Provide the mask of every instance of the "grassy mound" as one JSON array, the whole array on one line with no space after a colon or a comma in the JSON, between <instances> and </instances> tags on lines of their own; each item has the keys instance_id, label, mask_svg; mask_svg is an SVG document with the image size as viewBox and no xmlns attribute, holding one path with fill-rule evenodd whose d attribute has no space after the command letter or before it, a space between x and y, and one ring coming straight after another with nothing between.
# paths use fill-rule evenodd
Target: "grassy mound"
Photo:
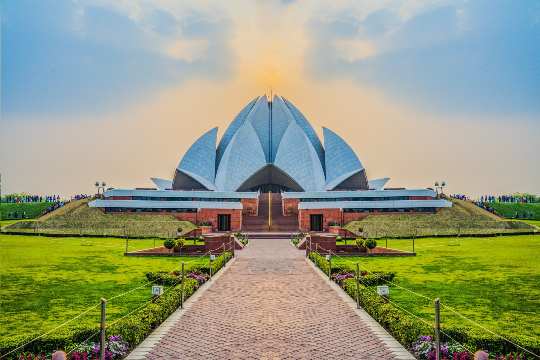
<instances>
[{"instance_id":1,"label":"grassy mound","mask_svg":"<svg viewBox=\"0 0 540 360\"><path fill-rule=\"evenodd\" d=\"M195 225L186 221L181 221L170 215L153 215L129 213L115 214L107 214L96 208L92 208L88 206L89 199L85 199L73 202L44 216L37 221L23 221L15 223L4 228L5 232L26 232L47 234L76 235L117 236L142 237L169 237L177 233L179 228L184 234L194 229Z\"/></svg>"},{"instance_id":2,"label":"grassy mound","mask_svg":"<svg viewBox=\"0 0 540 360\"><path fill-rule=\"evenodd\" d=\"M506 218L518 218L525 219L540 220L540 203L510 203L494 202L489 204L495 211L499 215Z\"/></svg>"},{"instance_id":3,"label":"grassy mound","mask_svg":"<svg viewBox=\"0 0 540 360\"><path fill-rule=\"evenodd\" d=\"M24 213L24 218L35 218L40 216L47 208L54 203L48 202L24 203L5 203L1 202L0 205L0 219L11 219L22 218ZM13 215L17 212L17 216Z\"/></svg>"},{"instance_id":4,"label":"grassy mound","mask_svg":"<svg viewBox=\"0 0 540 360\"><path fill-rule=\"evenodd\" d=\"M537 228L524 222L503 220L467 201L451 199L454 205L450 208L441 209L436 214L422 214L406 213L398 215L371 215L362 220L348 223L345 228L355 233L363 232L369 237L401 237L424 236L453 235L474 235L508 233L520 233L537 231Z\"/></svg>"}]
</instances>

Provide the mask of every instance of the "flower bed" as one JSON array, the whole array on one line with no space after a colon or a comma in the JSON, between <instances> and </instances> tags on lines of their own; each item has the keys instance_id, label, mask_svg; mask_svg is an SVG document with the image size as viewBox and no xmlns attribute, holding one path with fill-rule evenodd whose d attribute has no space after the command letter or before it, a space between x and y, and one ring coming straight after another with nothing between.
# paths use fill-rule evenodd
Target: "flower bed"
<instances>
[{"instance_id":1,"label":"flower bed","mask_svg":"<svg viewBox=\"0 0 540 360\"><path fill-rule=\"evenodd\" d=\"M358 296L361 307L369 314L399 342L414 353L420 338L433 335L433 328L409 314L387 302L370 287L383 284L392 285L387 282L394 280L394 273L381 273L362 274ZM510 343L499 337L480 330L467 327L444 327L443 331L456 341L464 345L468 349L482 349L494 354L501 359L516 359L516 354L506 355L516 351L520 359L532 359L533 355L528 355ZM332 265L331 276L347 294L356 299L357 287L354 275L351 271ZM447 353L446 359L468 359L463 353L464 349L455 342L450 342L443 337L446 348L452 350ZM534 341L526 340L515 334L510 340L536 354L540 353L540 340ZM329 268L326 258L312 251L309 255L310 260L327 275ZM421 359L431 359L428 352L414 354ZM374 278L368 278L370 274Z\"/></svg>"},{"instance_id":2,"label":"flower bed","mask_svg":"<svg viewBox=\"0 0 540 360\"><path fill-rule=\"evenodd\" d=\"M168 273L164 272L148 273L147 277L152 283L172 286L164 294L151 300L138 310L107 327L107 334L111 335L107 344L107 348L110 353L108 359L118 359L123 357L128 350L133 348L141 342L156 328L180 306L182 289L178 272ZM69 359L93 359L92 352L95 347L95 342L90 341L93 339L97 341L98 326L89 328L60 329L56 332L44 336L35 340L26 346L19 352L15 352L2 359L20 359L22 355L24 359L49 359L52 352L59 349L71 352ZM203 283L209 279L210 266L214 274L226 264L232 257L231 252L226 252L215 258L211 265L193 268L186 275L183 286L184 299L189 298L199 287ZM0 354L5 354L32 340L27 336L19 336L0 343ZM125 344L126 350L124 354L120 353Z\"/></svg>"}]
</instances>

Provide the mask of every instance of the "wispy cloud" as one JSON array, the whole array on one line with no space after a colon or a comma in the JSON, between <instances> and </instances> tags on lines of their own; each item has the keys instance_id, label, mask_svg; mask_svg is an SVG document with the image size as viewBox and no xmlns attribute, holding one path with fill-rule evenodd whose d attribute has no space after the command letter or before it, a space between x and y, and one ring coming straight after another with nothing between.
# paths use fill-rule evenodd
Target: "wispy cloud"
<instances>
[{"instance_id":1,"label":"wispy cloud","mask_svg":"<svg viewBox=\"0 0 540 360\"><path fill-rule=\"evenodd\" d=\"M540 12L538 3L533 1L510 2L506 1L476 1L427 6L404 12L400 7L379 9L368 14L357 15L354 8L345 16L330 13L311 21L311 33L313 44L309 58L313 76L324 78L339 77L353 78L361 84L377 88L398 100L430 110L466 114L523 114L534 118L540 111L540 25L536 19Z\"/></svg>"},{"instance_id":2,"label":"wispy cloud","mask_svg":"<svg viewBox=\"0 0 540 360\"><path fill-rule=\"evenodd\" d=\"M133 5L128 8L91 3L17 1L4 3L2 10L3 15L2 70L2 99L4 115L41 113L63 115L85 112L96 113L113 110L139 100L150 92L176 85L194 76L205 78L221 78L229 72L231 58L227 44L229 25L223 20L196 9L184 9L181 17L175 17L173 13L154 8L140 9Z\"/></svg>"}]
</instances>

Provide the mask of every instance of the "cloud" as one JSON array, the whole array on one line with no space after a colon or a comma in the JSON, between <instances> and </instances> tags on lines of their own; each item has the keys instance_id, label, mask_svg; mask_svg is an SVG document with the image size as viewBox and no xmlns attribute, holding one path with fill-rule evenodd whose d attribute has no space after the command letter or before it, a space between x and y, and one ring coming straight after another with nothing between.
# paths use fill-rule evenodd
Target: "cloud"
<instances>
[{"instance_id":1,"label":"cloud","mask_svg":"<svg viewBox=\"0 0 540 360\"><path fill-rule=\"evenodd\" d=\"M356 16L354 11L350 11L347 17L336 16L331 13L312 20L309 30L312 42L308 66L313 76L323 79L336 77L353 78L360 84L378 89L393 97L397 101L421 107L430 111L461 114L521 114L534 119L540 110L540 67L537 60L540 56L540 24L535 20L540 12L538 4L531 1L509 2L477 1L419 8L413 13L397 8L378 9L364 16Z\"/></svg>"},{"instance_id":2,"label":"cloud","mask_svg":"<svg viewBox=\"0 0 540 360\"><path fill-rule=\"evenodd\" d=\"M52 1L35 2L23 1L3 3L2 82L2 111L5 116L43 114L65 116L83 113L104 113L140 101L150 93L175 86L192 77L209 78L222 78L230 72L230 60L227 37L229 26L226 21L203 11L185 9L177 15L154 8L149 9L133 6L124 8L96 3L79 3Z\"/></svg>"},{"instance_id":3,"label":"cloud","mask_svg":"<svg viewBox=\"0 0 540 360\"><path fill-rule=\"evenodd\" d=\"M334 46L338 52L338 56L344 60L348 62L353 62L368 58L376 55L376 50L374 45L372 42L363 40L337 39L335 42Z\"/></svg>"}]
</instances>

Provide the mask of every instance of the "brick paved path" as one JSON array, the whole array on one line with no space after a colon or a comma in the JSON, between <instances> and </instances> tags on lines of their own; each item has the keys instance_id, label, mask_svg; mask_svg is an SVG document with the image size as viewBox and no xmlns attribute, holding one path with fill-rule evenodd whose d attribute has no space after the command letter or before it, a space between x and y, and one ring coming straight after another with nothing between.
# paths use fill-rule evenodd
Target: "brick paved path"
<instances>
[{"instance_id":1,"label":"brick paved path","mask_svg":"<svg viewBox=\"0 0 540 360\"><path fill-rule=\"evenodd\" d=\"M238 257L235 263L185 311L183 315L174 321L165 334L156 337L158 341L152 345L149 352L134 352L132 358L165 359L386 359L411 358L403 355L398 357L391 347L398 350L395 343L386 344L364 317L358 316L354 309L306 262L303 253L293 248L287 240L276 240L254 239L246 249L237 252Z\"/></svg>"}]
</instances>

